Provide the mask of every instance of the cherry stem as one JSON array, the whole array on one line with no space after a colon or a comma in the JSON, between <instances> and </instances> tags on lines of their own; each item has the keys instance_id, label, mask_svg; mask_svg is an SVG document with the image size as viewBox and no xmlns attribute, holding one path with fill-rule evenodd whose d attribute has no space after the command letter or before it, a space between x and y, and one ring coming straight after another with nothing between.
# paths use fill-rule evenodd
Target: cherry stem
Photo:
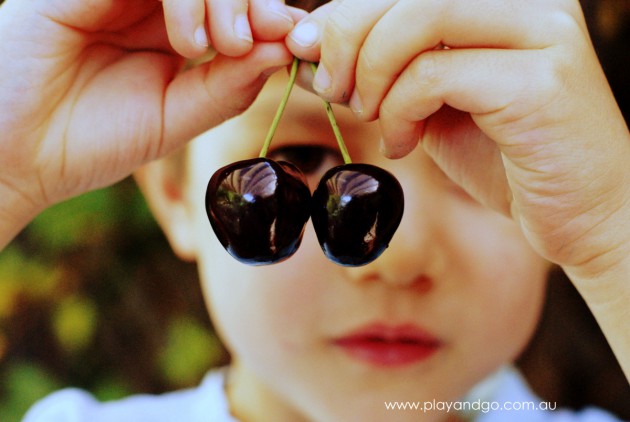
<instances>
[{"instance_id":1,"label":"cherry stem","mask_svg":"<svg viewBox=\"0 0 630 422\"><path fill-rule=\"evenodd\" d=\"M263 146L259 155L260 158L266 158L272 139L276 131L286 106L296 79L299 61L298 57L294 57L287 86L284 94L271 125L264 142Z\"/></svg>"},{"instance_id":2,"label":"cherry stem","mask_svg":"<svg viewBox=\"0 0 630 422\"><path fill-rule=\"evenodd\" d=\"M325 107L326 112L334 134L338 144L343 160L345 164L351 164L352 162L348 151L344 141L334 114L331 104L327 101L323 100ZM309 63L314 75L317 70L317 67L314 63Z\"/></svg>"}]
</instances>

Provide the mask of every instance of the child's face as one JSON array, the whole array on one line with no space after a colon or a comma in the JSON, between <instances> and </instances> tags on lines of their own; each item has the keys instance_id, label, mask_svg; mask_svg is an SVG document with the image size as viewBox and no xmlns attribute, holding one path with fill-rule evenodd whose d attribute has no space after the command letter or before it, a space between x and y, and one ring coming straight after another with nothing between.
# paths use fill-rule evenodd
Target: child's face
<instances>
[{"instance_id":1,"label":"child's face","mask_svg":"<svg viewBox=\"0 0 630 422\"><path fill-rule=\"evenodd\" d=\"M337 109L337 117L354 162L366 162L388 169L400 180L405 192L405 215L389 249L376 261L364 267L346 268L327 261L320 249L309 221L301 247L293 257L274 266L250 267L233 260L215 238L207 219L204 206L205 187L213 171L234 161L257 157L285 86L286 76L274 76L255 103L245 114L202 136L191 145L186 197L190 202L190 225L196 237L190 240L199 266L207 301L215 324L235 358L236 384L244 380L251 386L238 398L256 415L266 411L255 406L286 406L316 420L384 420L394 414L386 412L383 401L457 400L473 385L501 365L512 361L524 347L535 327L542 302L548 265L531 250L514 222L477 204L443 175L420 148L404 159L390 162L378 152L379 125L358 123L347 109ZM296 87L272 146L272 158L292 159L307 146L316 146L321 154L314 154L296 164L313 168L307 176L312 190L325 170L339 163L335 141L320 99ZM415 412L398 412L395 416L417 420Z\"/></svg>"}]
</instances>

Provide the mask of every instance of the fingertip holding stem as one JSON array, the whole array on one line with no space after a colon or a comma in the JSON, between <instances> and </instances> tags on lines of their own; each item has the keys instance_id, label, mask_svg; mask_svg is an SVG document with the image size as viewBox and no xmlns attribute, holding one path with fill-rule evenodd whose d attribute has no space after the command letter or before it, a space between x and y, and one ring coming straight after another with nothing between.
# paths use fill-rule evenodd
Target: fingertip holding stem
<instances>
[{"instance_id":1,"label":"fingertip holding stem","mask_svg":"<svg viewBox=\"0 0 630 422\"><path fill-rule=\"evenodd\" d=\"M313 88L318 94L322 95L326 95L330 93L332 89L332 79L329 73L324 64L320 62L315 71L313 81Z\"/></svg>"},{"instance_id":2,"label":"fingertip holding stem","mask_svg":"<svg viewBox=\"0 0 630 422\"><path fill-rule=\"evenodd\" d=\"M309 48L314 46L318 41L320 36L319 32L319 28L316 23L309 20L304 20L297 24L294 29L290 32L289 37L298 45L304 48Z\"/></svg>"},{"instance_id":3,"label":"fingertip holding stem","mask_svg":"<svg viewBox=\"0 0 630 422\"><path fill-rule=\"evenodd\" d=\"M330 123L343 159L345 164L351 164L352 162L348 151L344 141L330 103L324 99L323 100L325 107L326 113ZM311 69L314 74L316 79L318 71L318 66L313 63L310 63Z\"/></svg>"},{"instance_id":4,"label":"fingertip holding stem","mask_svg":"<svg viewBox=\"0 0 630 422\"><path fill-rule=\"evenodd\" d=\"M300 60L296 82L300 86L310 92L315 94L313 87L313 81L314 75L311 69L310 62Z\"/></svg>"}]
</instances>

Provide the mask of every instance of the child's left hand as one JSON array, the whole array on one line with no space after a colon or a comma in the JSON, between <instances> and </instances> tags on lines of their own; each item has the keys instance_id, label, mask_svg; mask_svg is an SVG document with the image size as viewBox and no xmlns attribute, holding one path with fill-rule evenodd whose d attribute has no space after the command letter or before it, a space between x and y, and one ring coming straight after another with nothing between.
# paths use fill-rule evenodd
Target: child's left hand
<instances>
[{"instance_id":1,"label":"child's left hand","mask_svg":"<svg viewBox=\"0 0 630 422\"><path fill-rule=\"evenodd\" d=\"M366 120L379 119L383 138L383 153L393 158L406 156L419 142L442 170L480 202L513 217L534 249L547 259L562 266L592 310L629 380L630 376L630 337L627 326L630 262L630 134L609 87L590 40L578 0L387 0L375 2L340 0L321 7L297 25L286 42L294 54L311 61L321 60L313 85L320 95L331 101L348 102L359 118Z\"/></svg>"},{"instance_id":2,"label":"child's left hand","mask_svg":"<svg viewBox=\"0 0 630 422\"><path fill-rule=\"evenodd\" d=\"M321 60L313 85L320 95L334 102L348 102L359 118L366 120L380 119L384 154L393 158L405 156L420 142L444 172L481 202L514 217L535 249L549 260L591 277L606 271L630 256L630 136L592 47L578 1L465 0L441 1L428 0L363 2L350 0L327 3L298 24L287 41L295 55L311 60Z\"/></svg>"}]
</instances>

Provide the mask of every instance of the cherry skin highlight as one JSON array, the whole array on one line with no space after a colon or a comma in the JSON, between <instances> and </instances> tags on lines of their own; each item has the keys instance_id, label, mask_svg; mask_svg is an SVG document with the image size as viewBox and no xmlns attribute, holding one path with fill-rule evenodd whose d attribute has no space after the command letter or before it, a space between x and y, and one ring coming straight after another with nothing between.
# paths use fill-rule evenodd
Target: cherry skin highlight
<instances>
[{"instance_id":1,"label":"cherry skin highlight","mask_svg":"<svg viewBox=\"0 0 630 422\"><path fill-rule=\"evenodd\" d=\"M290 257L297 251L301 242L305 225L310 215L310 206L311 196L305 177L297 167L287 162L278 162L265 158L255 158L237 162L226 166L216 171L210 179L206 193L206 210L212 227L220 242L230 255L242 263L253 265L264 265L280 262Z\"/></svg>"},{"instance_id":2,"label":"cherry skin highlight","mask_svg":"<svg viewBox=\"0 0 630 422\"><path fill-rule=\"evenodd\" d=\"M323 176L313 195L311 216L318 240L325 255L335 263L345 266L359 266L368 264L380 256L388 246L401 221L404 208L404 195L401 185L392 174L378 167L367 164L345 164L331 169Z\"/></svg>"}]
</instances>

